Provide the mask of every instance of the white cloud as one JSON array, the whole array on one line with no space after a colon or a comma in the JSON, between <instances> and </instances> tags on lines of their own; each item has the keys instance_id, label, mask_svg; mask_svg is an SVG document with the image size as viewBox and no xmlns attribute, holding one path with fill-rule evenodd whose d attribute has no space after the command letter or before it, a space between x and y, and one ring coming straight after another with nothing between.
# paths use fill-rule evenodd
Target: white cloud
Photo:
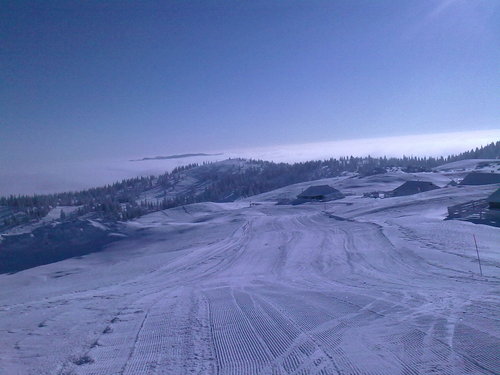
<instances>
[{"instance_id":1,"label":"white cloud","mask_svg":"<svg viewBox=\"0 0 500 375\"><path fill-rule=\"evenodd\" d=\"M277 161L290 162L317 159L337 158L343 156L366 156L370 155L374 157L383 156L445 156L458 153L496 141L500 139L500 129L496 130L491 130L415 135L346 140L276 146L235 151L227 153L227 155Z\"/></svg>"}]
</instances>

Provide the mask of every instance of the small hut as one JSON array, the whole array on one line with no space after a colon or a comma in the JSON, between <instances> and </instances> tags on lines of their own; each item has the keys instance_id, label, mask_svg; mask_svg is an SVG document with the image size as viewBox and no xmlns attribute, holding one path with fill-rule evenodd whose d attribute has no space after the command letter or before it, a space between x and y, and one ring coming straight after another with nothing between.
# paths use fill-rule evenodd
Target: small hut
<instances>
[{"instance_id":1,"label":"small hut","mask_svg":"<svg viewBox=\"0 0 500 375\"><path fill-rule=\"evenodd\" d=\"M465 176L465 178L461 181L460 185L484 185L500 183L500 174L496 173L487 173L475 172L471 172Z\"/></svg>"},{"instance_id":2,"label":"small hut","mask_svg":"<svg viewBox=\"0 0 500 375\"><path fill-rule=\"evenodd\" d=\"M298 195L296 199L291 203L295 205L304 203L309 202L322 202L334 200L341 199L345 197L340 191L328 185L319 185L315 186L311 186Z\"/></svg>"},{"instance_id":3,"label":"small hut","mask_svg":"<svg viewBox=\"0 0 500 375\"><path fill-rule=\"evenodd\" d=\"M395 197L398 196L404 196L411 195L423 192L439 189L439 187L431 182L421 181L408 181L403 184L397 188L392 191L390 195Z\"/></svg>"},{"instance_id":4,"label":"small hut","mask_svg":"<svg viewBox=\"0 0 500 375\"><path fill-rule=\"evenodd\" d=\"M298 198L310 200L316 200L320 201L328 199L330 200L335 199L339 199L344 198L344 195L338 190L328 185L318 185L316 186L311 186L298 195Z\"/></svg>"}]
</instances>

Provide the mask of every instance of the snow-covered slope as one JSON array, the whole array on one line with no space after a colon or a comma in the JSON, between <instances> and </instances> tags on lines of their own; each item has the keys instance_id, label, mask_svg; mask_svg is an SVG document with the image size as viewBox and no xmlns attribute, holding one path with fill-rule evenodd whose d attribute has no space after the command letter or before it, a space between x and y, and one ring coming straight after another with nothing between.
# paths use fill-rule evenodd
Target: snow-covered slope
<instances>
[{"instance_id":1,"label":"snow-covered slope","mask_svg":"<svg viewBox=\"0 0 500 375\"><path fill-rule=\"evenodd\" d=\"M242 159L228 159L207 165L202 165L196 168L189 169L177 174L169 181L168 186L164 186L158 185L153 188L142 193L138 198L138 202L148 202L159 203L164 199L171 200L183 195L197 195L203 192L205 188L213 184L216 176L222 176L226 174L235 173L241 173L250 168L260 168L260 163Z\"/></svg>"},{"instance_id":2,"label":"snow-covered slope","mask_svg":"<svg viewBox=\"0 0 500 375\"><path fill-rule=\"evenodd\" d=\"M458 181L462 180L467 174L471 172L492 173L500 173L500 160L494 159L469 159L450 163L442 165L434 169L437 171L451 179Z\"/></svg>"},{"instance_id":3,"label":"snow-covered slope","mask_svg":"<svg viewBox=\"0 0 500 375\"><path fill-rule=\"evenodd\" d=\"M467 171L474 170L482 172L500 171L500 160L496 159L468 159L464 160L448 163L435 168L435 170L440 171Z\"/></svg>"},{"instance_id":4,"label":"snow-covered slope","mask_svg":"<svg viewBox=\"0 0 500 375\"><path fill-rule=\"evenodd\" d=\"M485 197L499 186L449 187L405 197L381 199L362 198L365 191L393 189L408 179L421 178L444 187L450 179L445 171L412 175L397 172L361 178L351 175L309 183L297 184L233 203L200 203L154 213L128 223L129 236L112 244L102 252L0 276L0 373L12 375L39 374L351 374L363 375L388 374L494 374L500 371L498 316L500 275L500 229L461 221L442 221L448 206ZM294 196L309 185L329 183L349 196L329 203L310 203L299 206L275 205L277 199ZM473 237L477 240L483 273L481 277Z\"/></svg>"}]
</instances>

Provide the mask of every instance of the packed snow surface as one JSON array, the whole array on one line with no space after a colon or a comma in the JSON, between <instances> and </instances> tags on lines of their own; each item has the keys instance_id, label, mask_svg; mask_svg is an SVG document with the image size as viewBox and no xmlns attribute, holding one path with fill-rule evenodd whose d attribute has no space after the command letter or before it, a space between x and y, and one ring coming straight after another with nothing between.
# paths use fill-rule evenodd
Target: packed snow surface
<instances>
[{"instance_id":1,"label":"packed snow surface","mask_svg":"<svg viewBox=\"0 0 500 375\"><path fill-rule=\"evenodd\" d=\"M411 196L383 199L362 198L363 191L390 190L415 176L394 173L361 179L347 176L323 181L347 194L345 199L326 203L310 203L298 206L275 205L276 200L299 193L312 183L299 184L234 203L189 205L148 215L127 224L132 234L110 245L105 251L11 274L0 275L0 373L12 375L41 374L61 375L164 374L351 374L363 375L426 374L498 374L500 370L499 288L500 282L500 229L461 221L443 221L448 206L487 196L499 186L447 187ZM443 173L429 173L418 176L443 187L450 180ZM477 240L484 276L480 275L473 235Z\"/></svg>"}]
</instances>

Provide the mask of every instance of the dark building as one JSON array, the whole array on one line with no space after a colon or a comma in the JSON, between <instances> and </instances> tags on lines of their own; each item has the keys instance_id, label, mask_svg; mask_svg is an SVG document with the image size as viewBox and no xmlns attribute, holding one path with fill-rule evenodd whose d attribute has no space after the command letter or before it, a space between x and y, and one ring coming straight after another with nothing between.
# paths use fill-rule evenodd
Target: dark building
<instances>
[{"instance_id":1,"label":"dark building","mask_svg":"<svg viewBox=\"0 0 500 375\"><path fill-rule=\"evenodd\" d=\"M438 189L440 188L431 182L421 181L408 181L403 184L397 188L392 191L390 195L393 196L404 196L411 195L432 190Z\"/></svg>"},{"instance_id":2,"label":"dark building","mask_svg":"<svg viewBox=\"0 0 500 375\"><path fill-rule=\"evenodd\" d=\"M500 183L500 174L496 173L489 173L471 172L465 176L465 178L461 181L460 185L484 185L491 184Z\"/></svg>"},{"instance_id":3,"label":"dark building","mask_svg":"<svg viewBox=\"0 0 500 375\"><path fill-rule=\"evenodd\" d=\"M487 198L488 205L490 209L492 209L499 210L500 208L500 188L499 188L492 194Z\"/></svg>"},{"instance_id":4,"label":"dark building","mask_svg":"<svg viewBox=\"0 0 500 375\"><path fill-rule=\"evenodd\" d=\"M308 188L298 195L296 199L290 203L293 205L296 205L309 202L324 202L339 199L346 197L340 191L328 185L319 185L317 186L312 186Z\"/></svg>"},{"instance_id":5,"label":"dark building","mask_svg":"<svg viewBox=\"0 0 500 375\"><path fill-rule=\"evenodd\" d=\"M314 200L322 201L323 200L328 200L339 199L344 198L344 195L338 190L328 185L320 185L316 186L310 186L300 194L298 196L299 199Z\"/></svg>"}]
</instances>

